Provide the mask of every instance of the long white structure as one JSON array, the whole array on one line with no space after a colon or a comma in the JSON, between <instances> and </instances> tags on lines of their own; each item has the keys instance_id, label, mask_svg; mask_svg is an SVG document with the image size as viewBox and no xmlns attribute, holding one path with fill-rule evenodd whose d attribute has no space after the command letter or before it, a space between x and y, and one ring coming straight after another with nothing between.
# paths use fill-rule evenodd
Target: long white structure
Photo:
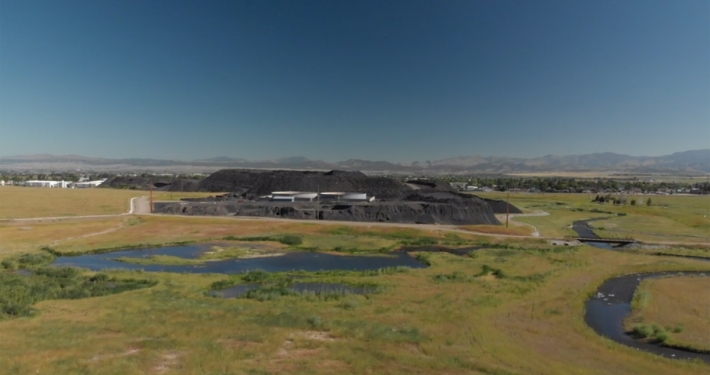
<instances>
[{"instance_id":1,"label":"long white structure","mask_svg":"<svg viewBox=\"0 0 710 375\"><path fill-rule=\"evenodd\" d=\"M72 184L71 187L74 188L91 188L96 187L102 184L107 179L101 179L103 180L87 181L77 182Z\"/></svg>"},{"instance_id":2,"label":"long white structure","mask_svg":"<svg viewBox=\"0 0 710 375\"><path fill-rule=\"evenodd\" d=\"M67 188L71 183L71 181L57 181L35 180L30 180L25 182L25 186L36 187L60 188Z\"/></svg>"},{"instance_id":3,"label":"long white structure","mask_svg":"<svg viewBox=\"0 0 710 375\"><path fill-rule=\"evenodd\" d=\"M78 182L64 181L32 180L26 181L23 186L34 187L59 188L91 188L96 187L103 183L107 179L101 179L103 180L87 181Z\"/></svg>"},{"instance_id":4,"label":"long white structure","mask_svg":"<svg viewBox=\"0 0 710 375\"><path fill-rule=\"evenodd\" d=\"M312 192L282 191L278 191L276 192L272 192L271 195L263 197L273 201L286 202L309 201L315 201L315 200L327 202L337 201L356 202L372 202L375 197L368 197L366 193L354 192L324 192L320 193Z\"/></svg>"}]
</instances>

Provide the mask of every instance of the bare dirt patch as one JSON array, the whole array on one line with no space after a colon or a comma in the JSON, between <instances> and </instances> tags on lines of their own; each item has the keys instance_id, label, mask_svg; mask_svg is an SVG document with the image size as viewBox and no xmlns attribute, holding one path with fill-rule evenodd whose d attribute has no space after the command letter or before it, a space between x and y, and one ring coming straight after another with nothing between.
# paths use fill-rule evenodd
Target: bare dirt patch
<instances>
[{"instance_id":1,"label":"bare dirt patch","mask_svg":"<svg viewBox=\"0 0 710 375\"><path fill-rule=\"evenodd\" d=\"M162 374L167 372L171 369L178 364L179 353L173 352L169 352L161 355L160 356L156 364L152 367L152 371L158 374Z\"/></svg>"}]
</instances>

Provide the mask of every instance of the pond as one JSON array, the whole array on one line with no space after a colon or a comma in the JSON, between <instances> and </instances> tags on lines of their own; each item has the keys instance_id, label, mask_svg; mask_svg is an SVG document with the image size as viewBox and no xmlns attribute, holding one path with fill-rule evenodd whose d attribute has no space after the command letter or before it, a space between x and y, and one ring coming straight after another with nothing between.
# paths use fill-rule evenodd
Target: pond
<instances>
[{"instance_id":1,"label":"pond","mask_svg":"<svg viewBox=\"0 0 710 375\"><path fill-rule=\"evenodd\" d=\"M288 251L283 255L258 258L217 260L187 265L138 264L117 261L116 258L143 258L159 255L168 255L185 259L197 259L201 253L208 251L212 245L195 245L116 251L107 253L57 257L53 265L58 266L72 266L97 271L107 269L117 269L140 270L155 272L201 273L215 273L234 274L256 269L260 269L270 272L281 272L298 270L309 271L332 270L345 270L362 271L401 266L413 268L423 268L427 266L410 255L404 249L388 253L389 256L375 255L358 255L354 256L329 254L316 252L308 252Z\"/></svg>"}]
</instances>

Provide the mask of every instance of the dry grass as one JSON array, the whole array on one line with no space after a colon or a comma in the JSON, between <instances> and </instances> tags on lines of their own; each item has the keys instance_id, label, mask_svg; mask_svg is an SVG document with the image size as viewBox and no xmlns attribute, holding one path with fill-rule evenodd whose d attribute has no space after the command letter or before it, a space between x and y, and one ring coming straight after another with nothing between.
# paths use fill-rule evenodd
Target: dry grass
<instances>
[{"instance_id":1,"label":"dry grass","mask_svg":"<svg viewBox=\"0 0 710 375\"><path fill-rule=\"evenodd\" d=\"M128 212L131 198L150 195L148 191L97 188L93 189L59 189L7 186L1 186L0 191L0 219L47 217L120 214ZM177 200L182 198L201 197L218 194L216 193L186 193L154 192L154 200Z\"/></svg>"},{"instance_id":2,"label":"dry grass","mask_svg":"<svg viewBox=\"0 0 710 375\"><path fill-rule=\"evenodd\" d=\"M480 250L472 257L430 254L431 268L374 276L325 276L328 281L373 283L384 287L382 292L368 297L350 296L347 309L340 301L314 301L294 296L266 302L244 299L228 300L204 296L211 283L225 279L225 275L113 272L117 275L158 280L156 287L103 297L63 301L44 301L36 305L41 314L37 317L0 321L0 367L2 374L54 373L127 374L397 374L506 374L510 375L603 374L697 374L710 372L706 364L674 361L618 345L597 335L584 322L584 300L607 278L621 274L661 270L710 270L707 262L615 252L583 246L547 252L502 249ZM0 224L0 259L26 251L39 251L40 246L53 244L58 251L71 252L149 243L156 244L181 241L210 241L228 236L252 236L291 233L301 235L310 243L323 248L354 243L375 248L400 241L435 238L443 241L474 240L540 246L541 241L508 240L425 230L359 226L355 227L280 221L185 217L129 216L92 220L67 220ZM508 277L473 277L486 265L503 270ZM437 281L436 275L463 275L452 281ZM708 287L697 286L696 297Z\"/></svg>"},{"instance_id":3,"label":"dry grass","mask_svg":"<svg viewBox=\"0 0 710 375\"><path fill-rule=\"evenodd\" d=\"M630 330L638 323L655 324L665 328L669 335L667 344L684 346L706 351L710 351L710 277L676 277L645 280L637 291L641 300L625 323L626 327Z\"/></svg>"},{"instance_id":4,"label":"dry grass","mask_svg":"<svg viewBox=\"0 0 710 375\"><path fill-rule=\"evenodd\" d=\"M513 235L520 236L529 236L534 232L532 227L520 225L519 223L514 223L507 228L503 225L474 225L462 226L459 228L476 233L493 234Z\"/></svg>"},{"instance_id":5,"label":"dry grass","mask_svg":"<svg viewBox=\"0 0 710 375\"><path fill-rule=\"evenodd\" d=\"M38 317L0 322L0 366L6 374L46 373L139 374L211 373L216 374L329 374L396 373L419 374L609 374L696 374L709 371L707 365L671 361L611 343L597 335L583 323L584 299L605 279L615 274L662 269L695 269L709 265L685 260L669 260L582 247L548 254L503 250L482 250L474 259L444 254L431 254L432 268L366 278L343 276L339 280L366 281L388 286L384 291L366 298L352 295L354 308L343 309L339 301L315 302L293 296L267 302L210 298L203 295L210 283L225 278L219 275L203 275L117 272L132 277L151 278L160 282L156 287L100 298L66 301L44 301L36 306L42 311ZM462 282L434 282L433 275L459 272L472 277L486 264L502 269L510 276L548 275L539 282L502 278L475 278ZM315 315L322 322L317 325L308 323ZM198 220L185 218L184 222L200 225Z\"/></svg>"},{"instance_id":6,"label":"dry grass","mask_svg":"<svg viewBox=\"0 0 710 375\"><path fill-rule=\"evenodd\" d=\"M128 212L131 198L146 195L145 192L140 191L105 189L61 189L0 186L0 219L89 215L104 215L124 213Z\"/></svg>"}]
</instances>

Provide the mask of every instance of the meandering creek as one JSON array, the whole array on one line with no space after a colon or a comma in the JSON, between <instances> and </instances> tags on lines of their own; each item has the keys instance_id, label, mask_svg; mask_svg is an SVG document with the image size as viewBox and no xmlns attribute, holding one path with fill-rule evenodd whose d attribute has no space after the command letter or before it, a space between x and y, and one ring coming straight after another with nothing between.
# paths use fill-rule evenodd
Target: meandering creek
<instances>
[{"instance_id":1,"label":"meandering creek","mask_svg":"<svg viewBox=\"0 0 710 375\"><path fill-rule=\"evenodd\" d=\"M585 322L599 334L621 344L673 359L700 359L710 364L710 354L693 352L688 350L678 349L639 340L629 335L624 328L623 322L631 313L631 304L635 291L643 280L651 278L697 275L710 276L710 272L659 272L651 273L626 275L607 280L598 290L595 296L589 299L586 303ZM603 220L604 218L574 221L572 228L580 237L589 238L599 238L588 223L595 220ZM604 242L586 242L592 246L607 249L614 249L624 246L613 246ZM704 261L710 261L709 258L682 256Z\"/></svg>"},{"instance_id":2,"label":"meandering creek","mask_svg":"<svg viewBox=\"0 0 710 375\"><path fill-rule=\"evenodd\" d=\"M586 302L585 322L599 334L619 343L630 347L675 359L700 359L710 364L710 354L693 352L645 342L634 338L626 333L622 322L631 314L631 301L636 290L643 280L651 278L700 275L710 276L710 272L660 272L656 273L634 274L609 279L599 288L595 296Z\"/></svg>"}]
</instances>

